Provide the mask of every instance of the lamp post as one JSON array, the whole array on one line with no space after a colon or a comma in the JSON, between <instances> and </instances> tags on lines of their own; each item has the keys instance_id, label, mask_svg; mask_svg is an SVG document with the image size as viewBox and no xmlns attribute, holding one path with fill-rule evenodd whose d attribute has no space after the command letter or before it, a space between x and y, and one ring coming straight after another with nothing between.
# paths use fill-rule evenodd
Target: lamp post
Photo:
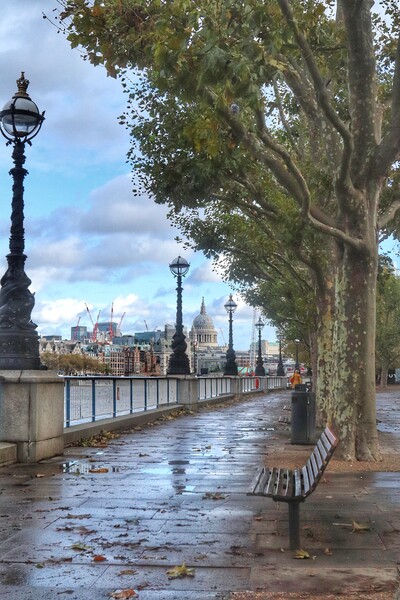
<instances>
[{"instance_id":1,"label":"lamp post","mask_svg":"<svg viewBox=\"0 0 400 600\"><path fill-rule=\"evenodd\" d=\"M237 376L238 374L238 368L236 362L236 355L233 349L233 330L232 326L233 318L232 316L236 309L237 305L234 301L231 293L228 300L224 306L229 316L229 338L228 349L226 353L226 361L224 371L224 375Z\"/></svg>"},{"instance_id":2,"label":"lamp post","mask_svg":"<svg viewBox=\"0 0 400 600\"><path fill-rule=\"evenodd\" d=\"M299 339L295 339L294 341L296 346L296 357L295 366L295 370L299 370L300 369L299 358L299 347L300 341Z\"/></svg>"},{"instance_id":3,"label":"lamp post","mask_svg":"<svg viewBox=\"0 0 400 600\"><path fill-rule=\"evenodd\" d=\"M279 357L277 369L277 376L285 376L285 372L282 359L282 345L283 335L280 331L277 335L278 340L279 344Z\"/></svg>"},{"instance_id":4,"label":"lamp post","mask_svg":"<svg viewBox=\"0 0 400 600\"><path fill-rule=\"evenodd\" d=\"M196 352L198 343L197 340L193 341L193 372L196 376L197 374L197 359Z\"/></svg>"},{"instance_id":5,"label":"lamp post","mask_svg":"<svg viewBox=\"0 0 400 600\"><path fill-rule=\"evenodd\" d=\"M265 376L265 369L263 366L262 352L261 343L261 332L264 326L264 322L262 320L260 316L259 319L257 323L255 323L255 327L257 328L258 332L258 353L256 366L255 373L256 376Z\"/></svg>"},{"instance_id":6,"label":"lamp post","mask_svg":"<svg viewBox=\"0 0 400 600\"><path fill-rule=\"evenodd\" d=\"M12 158L15 166L9 172L13 178L9 253L7 257L8 268L0 281L0 369L41 369L40 363L37 325L31 321L31 313L34 306L34 296L29 289L31 282L24 270L26 256L24 252L24 218L23 181L28 172L23 166L25 162L25 143L31 144L31 140L38 134L44 119L44 111L41 115L37 106L26 93L29 83L22 72L17 82L17 91L0 112L0 132L7 140L7 145L13 144Z\"/></svg>"},{"instance_id":7,"label":"lamp post","mask_svg":"<svg viewBox=\"0 0 400 600\"><path fill-rule=\"evenodd\" d=\"M186 353L187 345L185 340L185 336L183 332L182 309L182 279L188 272L190 265L184 258L178 255L169 266L171 272L177 279L177 302L176 325L175 332L171 346L173 353L170 357L168 366L167 375L183 374L182 375L190 374L190 364L189 359Z\"/></svg>"}]
</instances>

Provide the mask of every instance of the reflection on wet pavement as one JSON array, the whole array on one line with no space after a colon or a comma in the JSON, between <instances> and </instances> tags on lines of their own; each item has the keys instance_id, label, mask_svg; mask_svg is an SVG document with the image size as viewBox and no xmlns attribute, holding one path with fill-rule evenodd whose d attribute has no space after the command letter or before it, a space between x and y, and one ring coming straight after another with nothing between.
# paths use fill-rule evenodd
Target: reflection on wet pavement
<instances>
[{"instance_id":1,"label":"reflection on wet pavement","mask_svg":"<svg viewBox=\"0 0 400 600\"><path fill-rule=\"evenodd\" d=\"M301 508L304 542L314 561L293 561L288 549L287 509L265 499L246 496L247 488L258 465L266 461L269 452L293 451L288 426L279 422L279 417L291 394L285 391L183 416L134 431L112 440L106 448L67 448L64 456L34 465L14 465L0 470L0 595L15 600L47 600L55 597L84 600L109 598L116 589L135 589L138 600L225 600L231 590L260 588L275 591L343 590L348 586L393 586L397 579L400 521L400 482L398 473L331 473ZM380 400L379 424L383 443L399 454L400 448L398 399L389 394ZM165 571L183 563L195 569L195 577L169 580ZM354 520L369 523L369 530L354 536L346 525Z\"/></svg>"}]
</instances>

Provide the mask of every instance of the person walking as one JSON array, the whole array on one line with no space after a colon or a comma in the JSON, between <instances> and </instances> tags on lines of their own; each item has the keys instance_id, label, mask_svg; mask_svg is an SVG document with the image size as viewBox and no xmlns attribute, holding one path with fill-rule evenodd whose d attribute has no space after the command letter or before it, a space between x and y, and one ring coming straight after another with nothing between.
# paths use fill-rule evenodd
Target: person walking
<instances>
[{"instance_id":1,"label":"person walking","mask_svg":"<svg viewBox=\"0 0 400 600\"><path fill-rule=\"evenodd\" d=\"M297 369L296 369L293 374L290 378L289 380L291 385L291 388L294 389L296 388L296 385L298 385L302 383L302 378L299 370Z\"/></svg>"}]
</instances>

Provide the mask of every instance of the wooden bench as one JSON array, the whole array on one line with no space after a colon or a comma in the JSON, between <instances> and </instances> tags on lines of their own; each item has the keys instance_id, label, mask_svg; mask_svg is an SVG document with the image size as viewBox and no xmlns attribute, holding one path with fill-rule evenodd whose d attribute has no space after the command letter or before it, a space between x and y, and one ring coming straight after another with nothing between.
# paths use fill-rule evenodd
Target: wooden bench
<instances>
[{"instance_id":1,"label":"wooden bench","mask_svg":"<svg viewBox=\"0 0 400 600\"><path fill-rule=\"evenodd\" d=\"M251 495L271 497L275 502L287 502L289 511L289 530L290 550L300 549L300 533L299 504L304 501L315 489L331 458L338 443L338 439L328 426L322 433L307 462L303 467L293 470L276 467L264 467L260 468L252 481L247 495Z\"/></svg>"}]
</instances>

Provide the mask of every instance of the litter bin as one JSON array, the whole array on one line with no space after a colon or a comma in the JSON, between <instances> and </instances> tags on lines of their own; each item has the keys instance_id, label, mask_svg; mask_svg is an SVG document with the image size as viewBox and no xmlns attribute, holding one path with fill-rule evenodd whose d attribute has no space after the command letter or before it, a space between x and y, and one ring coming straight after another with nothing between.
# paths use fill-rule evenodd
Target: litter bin
<instances>
[{"instance_id":1,"label":"litter bin","mask_svg":"<svg viewBox=\"0 0 400 600\"><path fill-rule=\"evenodd\" d=\"M291 419L291 444L311 444L315 442L316 415L315 393L304 390L297 390L297 389L292 392L291 399L292 404Z\"/></svg>"}]
</instances>

